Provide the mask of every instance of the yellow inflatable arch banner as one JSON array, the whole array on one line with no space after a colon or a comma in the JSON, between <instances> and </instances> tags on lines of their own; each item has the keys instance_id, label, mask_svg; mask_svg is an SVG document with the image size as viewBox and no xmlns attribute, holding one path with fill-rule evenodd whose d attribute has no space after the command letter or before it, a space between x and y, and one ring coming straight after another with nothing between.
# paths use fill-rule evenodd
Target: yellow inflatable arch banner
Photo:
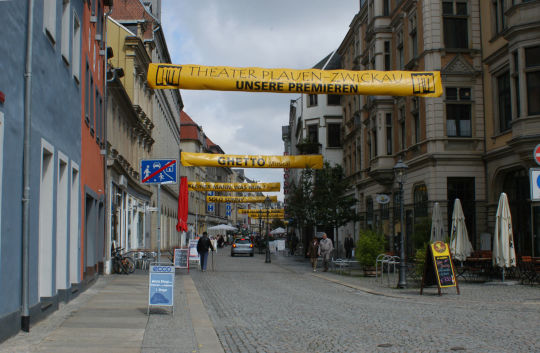
<instances>
[{"instance_id":1,"label":"yellow inflatable arch banner","mask_svg":"<svg viewBox=\"0 0 540 353\"><path fill-rule=\"evenodd\" d=\"M188 189L191 191L201 191L244 192L276 191L280 191L280 182L270 183L225 183L203 182L188 182Z\"/></svg>"},{"instance_id":2,"label":"yellow inflatable arch banner","mask_svg":"<svg viewBox=\"0 0 540 353\"><path fill-rule=\"evenodd\" d=\"M226 202L235 203L263 203L267 196L236 197L230 196L207 196L206 198L208 203L222 203ZM271 202L277 202L277 196L269 196Z\"/></svg>"},{"instance_id":3,"label":"yellow inflatable arch banner","mask_svg":"<svg viewBox=\"0 0 540 353\"><path fill-rule=\"evenodd\" d=\"M442 93L441 75L439 71L384 71L320 70L316 69L298 70L281 68L277 69L269 69L254 67L241 68L221 66L182 65L150 63L148 69L147 80L150 87L154 89L181 89L260 92L353 95L375 95L408 96L439 97Z\"/></svg>"},{"instance_id":4,"label":"yellow inflatable arch banner","mask_svg":"<svg viewBox=\"0 0 540 353\"><path fill-rule=\"evenodd\" d=\"M284 213L284 209L267 209L269 210L263 209L238 209L238 213L241 214L253 214L266 213L267 211L270 213Z\"/></svg>"},{"instance_id":5,"label":"yellow inflatable arch banner","mask_svg":"<svg viewBox=\"0 0 540 353\"><path fill-rule=\"evenodd\" d=\"M322 169L323 165L323 155L305 155L283 156L253 155L229 155L221 154L201 153L181 152L181 162L183 166L196 166L219 167L250 168L301 168Z\"/></svg>"},{"instance_id":6,"label":"yellow inflatable arch banner","mask_svg":"<svg viewBox=\"0 0 540 353\"><path fill-rule=\"evenodd\" d=\"M268 217L270 219L285 219L285 218L284 214L274 214L270 213ZM257 219L267 219L266 214L258 215L258 214L256 215L249 215L250 218Z\"/></svg>"}]
</instances>

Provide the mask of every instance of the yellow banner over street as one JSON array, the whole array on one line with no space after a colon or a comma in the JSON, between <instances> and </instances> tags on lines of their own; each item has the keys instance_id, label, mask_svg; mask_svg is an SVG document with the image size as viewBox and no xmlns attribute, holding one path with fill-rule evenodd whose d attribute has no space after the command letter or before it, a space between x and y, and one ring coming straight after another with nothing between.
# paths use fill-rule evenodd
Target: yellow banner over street
<instances>
[{"instance_id":1,"label":"yellow banner over street","mask_svg":"<svg viewBox=\"0 0 540 353\"><path fill-rule=\"evenodd\" d=\"M190 191L212 191L235 192L249 192L272 191L280 191L280 182L270 183L225 183L203 182L188 182L188 187Z\"/></svg>"},{"instance_id":2,"label":"yellow banner over street","mask_svg":"<svg viewBox=\"0 0 540 353\"><path fill-rule=\"evenodd\" d=\"M229 155L221 154L201 153L181 152L181 162L183 166L196 166L219 167L260 168L301 168L322 169L323 165L323 159L322 155L306 155L284 156L252 155Z\"/></svg>"},{"instance_id":3,"label":"yellow banner over street","mask_svg":"<svg viewBox=\"0 0 540 353\"><path fill-rule=\"evenodd\" d=\"M442 93L441 75L439 71L382 71L322 70L316 69L298 70L281 68L277 69L269 69L254 67L241 68L221 66L182 65L150 63L148 68L147 81L151 88L158 89L182 89L287 93L362 95L416 96L431 97L439 97Z\"/></svg>"},{"instance_id":4,"label":"yellow banner over street","mask_svg":"<svg viewBox=\"0 0 540 353\"><path fill-rule=\"evenodd\" d=\"M285 218L284 214L274 214L270 213L267 218L266 212L261 215L256 214L252 215L249 215L250 218L257 219L267 219L265 218L274 219L285 219Z\"/></svg>"},{"instance_id":5,"label":"yellow banner over street","mask_svg":"<svg viewBox=\"0 0 540 353\"><path fill-rule=\"evenodd\" d=\"M244 197L222 196L207 196L206 200L210 203L223 203L227 202L234 203L263 203L267 196L254 196ZM277 202L277 196L269 196L271 202Z\"/></svg>"},{"instance_id":6,"label":"yellow banner over street","mask_svg":"<svg viewBox=\"0 0 540 353\"><path fill-rule=\"evenodd\" d=\"M266 213L267 211L271 213L284 213L284 209L242 209L238 209L238 213L241 214L249 214L253 213L256 214L262 213Z\"/></svg>"}]
</instances>

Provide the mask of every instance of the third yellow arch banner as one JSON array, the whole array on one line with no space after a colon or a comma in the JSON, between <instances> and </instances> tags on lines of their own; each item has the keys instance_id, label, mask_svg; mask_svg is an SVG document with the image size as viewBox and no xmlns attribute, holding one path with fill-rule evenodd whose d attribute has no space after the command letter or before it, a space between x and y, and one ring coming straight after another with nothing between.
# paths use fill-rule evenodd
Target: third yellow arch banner
<instances>
[{"instance_id":1,"label":"third yellow arch banner","mask_svg":"<svg viewBox=\"0 0 540 353\"><path fill-rule=\"evenodd\" d=\"M269 69L254 67L241 68L221 66L183 65L152 63L148 67L147 81L152 89L183 89L260 92L291 93L358 95L377 95L439 97L442 93L441 75L439 71L386 71L322 70L316 69L298 70L281 68L277 69Z\"/></svg>"},{"instance_id":2,"label":"third yellow arch banner","mask_svg":"<svg viewBox=\"0 0 540 353\"><path fill-rule=\"evenodd\" d=\"M221 154L201 153L181 152L181 162L183 166L196 166L219 167L250 168L301 168L322 169L323 165L323 155L305 155L283 156L253 155L229 155Z\"/></svg>"},{"instance_id":3,"label":"third yellow arch banner","mask_svg":"<svg viewBox=\"0 0 540 353\"><path fill-rule=\"evenodd\" d=\"M223 203L227 202L234 203L264 203L266 196L252 196L244 197L222 196L207 196L206 198L207 202L212 203L216 202L217 203ZM269 196L271 202L277 202L277 196Z\"/></svg>"}]
</instances>

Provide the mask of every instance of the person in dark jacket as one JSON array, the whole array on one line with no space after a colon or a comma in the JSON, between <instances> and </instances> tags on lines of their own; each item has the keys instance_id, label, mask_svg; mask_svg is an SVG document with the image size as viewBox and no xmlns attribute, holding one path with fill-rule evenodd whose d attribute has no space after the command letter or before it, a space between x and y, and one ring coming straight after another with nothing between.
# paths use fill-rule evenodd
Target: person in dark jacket
<instances>
[{"instance_id":1,"label":"person in dark jacket","mask_svg":"<svg viewBox=\"0 0 540 353\"><path fill-rule=\"evenodd\" d=\"M355 247L354 241L351 235L349 234L345 240L344 243L344 245L346 253L346 257L347 259L351 259L352 257L352 251Z\"/></svg>"},{"instance_id":2,"label":"person in dark jacket","mask_svg":"<svg viewBox=\"0 0 540 353\"><path fill-rule=\"evenodd\" d=\"M313 270L313 272L316 272L317 265L317 261L320 254L319 245L318 241L316 237L313 237L313 238L309 245L307 254L310 258L311 263Z\"/></svg>"},{"instance_id":3,"label":"person in dark jacket","mask_svg":"<svg viewBox=\"0 0 540 353\"><path fill-rule=\"evenodd\" d=\"M207 261L209 249L211 249L211 252L215 250L208 236L207 232L203 232L203 235L199 240L197 244L197 250L199 254L200 258L201 269L204 273L206 270Z\"/></svg>"}]
</instances>

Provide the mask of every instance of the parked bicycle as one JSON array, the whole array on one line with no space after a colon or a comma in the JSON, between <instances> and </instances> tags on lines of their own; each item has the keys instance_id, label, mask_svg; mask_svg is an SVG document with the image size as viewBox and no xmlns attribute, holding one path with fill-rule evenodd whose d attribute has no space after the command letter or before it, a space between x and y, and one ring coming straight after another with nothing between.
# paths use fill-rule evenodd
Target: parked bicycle
<instances>
[{"instance_id":1,"label":"parked bicycle","mask_svg":"<svg viewBox=\"0 0 540 353\"><path fill-rule=\"evenodd\" d=\"M112 258L113 262L112 267L114 272L120 274L124 273L127 274L135 272L135 265L134 261L131 257L123 255L122 253L124 249L120 247L116 247L112 252Z\"/></svg>"}]
</instances>

